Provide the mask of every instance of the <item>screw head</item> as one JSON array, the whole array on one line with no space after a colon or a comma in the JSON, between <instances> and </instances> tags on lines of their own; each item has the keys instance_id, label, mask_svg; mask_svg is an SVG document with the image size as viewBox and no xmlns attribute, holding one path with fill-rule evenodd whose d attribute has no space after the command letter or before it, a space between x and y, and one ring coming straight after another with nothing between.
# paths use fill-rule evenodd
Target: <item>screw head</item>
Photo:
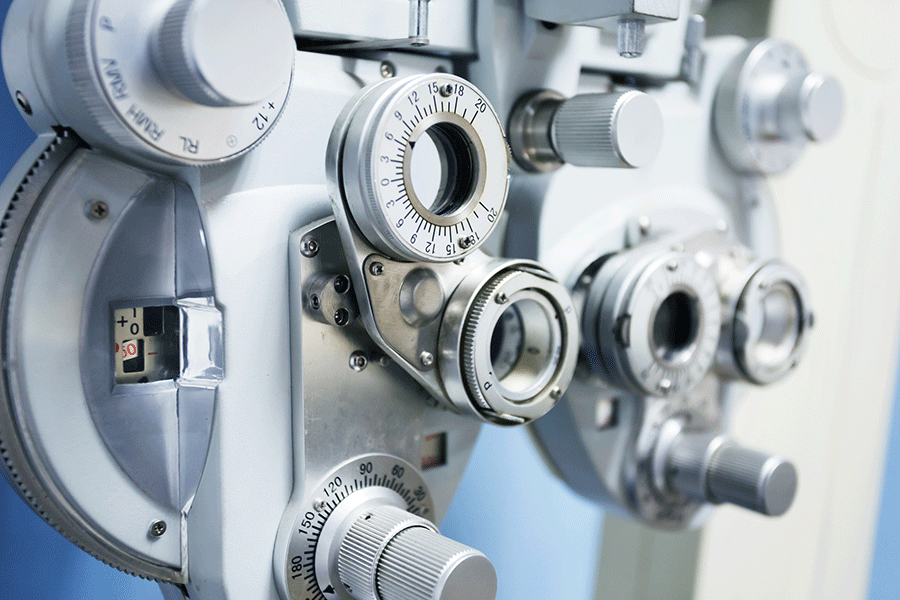
<instances>
[{"instance_id":1,"label":"screw head","mask_svg":"<svg viewBox=\"0 0 900 600\"><path fill-rule=\"evenodd\" d=\"M309 299L310 307L314 310L319 310L321 306L321 302L319 296L315 294L312 294Z\"/></svg>"},{"instance_id":2,"label":"screw head","mask_svg":"<svg viewBox=\"0 0 900 600\"><path fill-rule=\"evenodd\" d=\"M641 235L646 236L649 234L652 228L652 223L649 217L645 215L641 215L638 220L638 225Z\"/></svg>"},{"instance_id":3,"label":"screw head","mask_svg":"<svg viewBox=\"0 0 900 600\"><path fill-rule=\"evenodd\" d=\"M424 366L428 367L434 364L434 356L431 352L423 351L419 356L420 361Z\"/></svg>"},{"instance_id":4,"label":"screw head","mask_svg":"<svg viewBox=\"0 0 900 600\"><path fill-rule=\"evenodd\" d=\"M301 241L301 252L304 256L309 257L313 257L317 255L319 251L319 244L316 240L311 238L308 238Z\"/></svg>"},{"instance_id":5,"label":"screw head","mask_svg":"<svg viewBox=\"0 0 900 600\"><path fill-rule=\"evenodd\" d=\"M158 538L162 536L166 532L167 528L165 521L160 520L156 520L151 523L149 530L149 536Z\"/></svg>"},{"instance_id":6,"label":"screw head","mask_svg":"<svg viewBox=\"0 0 900 600\"><path fill-rule=\"evenodd\" d=\"M504 292L500 292L495 298L496 303L500 304L504 304L508 302L508 297Z\"/></svg>"},{"instance_id":7,"label":"screw head","mask_svg":"<svg viewBox=\"0 0 900 600\"><path fill-rule=\"evenodd\" d=\"M365 352L361 351L354 351L350 356L349 364L351 368L355 371L360 372L366 368L368 364L368 358Z\"/></svg>"},{"instance_id":8,"label":"screw head","mask_svg":"<svg viewBox=\"0 0 900 600\"><path fill-rule=\"evenodd\" d=\"M666 264L666 267L668 270L673 272L677 270L679 265L677 261L671 261Z\"/></svg>"},{"instance_id":9,"label":"screw head","mask_svg":"<svg viewBox=\"0 0 900 600\"><path fill-rule=\"evenodd\" d=\"M343 327L347 325L350 321L350 315L349 311L345 308L340 308L334 313L334 318L335 324L339 327Z\"/></svg>"},{"instance_id":10,"label":"screw head","mask_svg":"<svg viewBox=\"0 0 900 600\"><path fill-rule=\"evenodd\" d=\"M440 87L439 93L443 97L448 97L453 94L454 86L450 83L446 83Z\"/></svg>"},{"instance_id":11,"label":"screw head","mask_svg":"<svg viewBox=\"0 0 900 600\"><path fill-rule=\"evenodd\" d=\"M87 207L87 213L88 217L94 220L104 220L109 214L109 207L105 202L98 200L89 203Z\"/></svg>"},{"instance_id":12,"label":"screw head","mask_svg":"<svg viewBox=\"0 0 900 600\"><path fill-rule=\"evenodd\" d=\"M476 244L477 240L474 235L468 235L470 236L463 237L458 240L459 246L463 249L468 249L472 247Z\"/></svg>"},{"instance_id":13,"label":"screw head","mask_svg":"<svg viewBox=\"0 0 900 600\"><path fill-rule=\"evenodd\" d=\"M26 96L20 91L16 91L15 96L16 101L19 106L22 110L27 116L31 116L33 114L33 110Z\"/></svg>"},{"instance_id":14,"label":"screw head","mask_svg":"<svg viewBox=\"0 0 900 600\"><path fill-rule=\"evenodd\" d=\"M375 276L379 276L383 274L384 270L384 265L379 262L373 262L369 267L369 271L371 275Z\"/></svg>"},{"instance_id":15,"label":"screw head","mask_svg":"<svg viewBox=\"0 0 900 600\"><path fill-rule=\"evenodd\" d=\"M345 275L339 275L334 279L334 283L333 283L335 291L339 294L343 294L350 289L350 282L349 278Z\"/></svg>"},{"instance_id":16,"label":"screw head","mask_svg":"<svg viewBox=\"0 0 900 600\"><path fill-rule=\"evenodd\" d=\"M561 388L557 387L554 387L550 392L550 397L555 400L559 400L562 396L562 392Z\"/></svg>"},{"instance_id":17,"label":"screw head","mask_svg":"<svg viewBox=\"0 0 900 600\"><path fill-rule=\"evenodd\" d=\"M380 73L383 78L391 78L395 76L396 72L395 66L389 61L383 61L380 66Z\"/></svg>"},{"instance_id":18,"label":"screw head","mask_svg":"<svg viewBox=\"0 0 900 600\"><path fill-rule=\"evenodd\" d=\"M325 509L326 504L324 500L318 498L314 500L312 505L315 511L320 512Z\"/></svg>"}]
</instances>

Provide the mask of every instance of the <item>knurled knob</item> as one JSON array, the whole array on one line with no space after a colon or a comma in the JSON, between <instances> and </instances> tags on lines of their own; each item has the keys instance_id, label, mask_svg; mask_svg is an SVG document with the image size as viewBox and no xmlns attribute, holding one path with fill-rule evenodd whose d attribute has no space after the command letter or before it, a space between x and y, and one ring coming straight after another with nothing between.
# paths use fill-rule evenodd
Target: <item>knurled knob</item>
<instances>
[{"instance_id":1,"label":"knurled knob","mask_svg":"<svg viewBox=\"0 0 900 600\"><path fill-rule=\"evenodd\" d=\"M841 123L844 110L844 98L841 84L833 77L822 73L814 72L788 81L778 98L778 118L782 136L786 138L799 138L804 137L810 141L817 142L827 141L835 135Z\"/></svg>"},{"instance_id":2,"label":"knurled knob","mask_svg":"<svg viewBox=\"0 0 900 600\"><path fill-rule=\"evenodd\" d=\"M521 97L510 115L509 138L512 153L519 165L527 171L551 172L566 163L586 167L639 167L649 164L657 155L663 140L663 119L659 106L651 96L639 91L615 92L578 95L568 99L553 90L542 90Z\"/></svg>"},{"instance_id":3,"label":"knurled knob","mask_svg":"<svg viewBox=\"0 0 900 600\"><path fill-rule=\"evenodd\" d=\"M178 0L169 10L160 26L154 49L155 60L163 78L182 95L200 104L211 106L236 106L251 105L267 98L290 76L295 48L293 34L287 15L277 0Z\"/></svg>"},{"instance_id":4,"label":"knurled knob","mask_svg":"<svg viewBox=\"0 0 900 600\"><path fill-rule=\"evenodd\" d=\"M481 552L440 535L432 523L394 506L380 506L362 512L347 531L340 543L338 559L338 572L341 582L357 600L494 600L497 589L497 578L492 564Z\"/></svg>"},{"instance_id":5,"label":"knurled knob","mask_svg":"<svg viewBox=\"0 0 900 600\"><path fill-rule=\"evenodd\" d=\"M723 435L716 436L698 433L682 433L671 444L666 464L666 478L669 485L685 495L701 501L716 503L728 502L768 516L781 516L791 507L797 488L797 473L792 463L781 457L751 450L738 446Z\"/></svg>"},{"instance_id":6,"label":"knurled knob","mask_svg":"<svg viewBox=\"0 0 900 600\"><path fill-rule=\"evenodd\" d=\"M563 102L556 111L552 119L550 135L553 147L560 158L569 164L592 167L640 167L649 164L657 155L663 140L663 119L659 106L652 97L640 91L629 91L622 93L606 93L577 95Z\"/></svg>"}]
</instances>

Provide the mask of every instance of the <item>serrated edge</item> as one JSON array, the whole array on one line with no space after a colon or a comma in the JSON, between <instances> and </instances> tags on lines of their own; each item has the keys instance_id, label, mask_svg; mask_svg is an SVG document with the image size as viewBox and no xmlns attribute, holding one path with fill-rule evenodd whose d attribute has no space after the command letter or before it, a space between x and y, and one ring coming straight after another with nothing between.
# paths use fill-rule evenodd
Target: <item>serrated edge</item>
<instances>
[{"instance_id":1,"label":"serrated edge","mask_svg":"<svg viewBox=\"0 0 900 600\"><path fill-rule=\"evenodd\" d=\"M516 270L502 272L495 276L478 292L467 317L463 331L463 336L461 354L461 365L466 386L470 394L475 400L480 408L494 413L495 409L488 403L481 390L477 375L475 361L475 350L477 330L481 322L484 312L496 290L521 272Z\"/></svg>"},{"instance_id":2,"label":"serrated edge","mask_svg":"<svg viewBox=\"0 0 900 600\"><path fill-rule=\"evenodd\" d=\"M18 255L19 243L28 233L31 219L43 203L42 198L43 192L52 182L55 175L73 152L86 146L72 131L60 128L54 137L40 153L26 172L6 206L0 225L0 282L3 288L0 300L0 357L2 361L2 373L0 379L0 472L26 504L44 521L76 546L97 560L127 574L154 581L183 584L183 578L156 577L119 564L99 543L90 543L79 527L66 521L76 521L61 508L55 505L30 462L26 444L19 442L19 424L9 396L9 369L7 361L8 310L17 270L14 263ZM147 563L162 571L182 573L173 569ZM6 428L10 430L10 436L3 435ZM11 232L16 235L10 243ZM30 195L34 199L27 205Z\"/></svg>"}]
</instances>

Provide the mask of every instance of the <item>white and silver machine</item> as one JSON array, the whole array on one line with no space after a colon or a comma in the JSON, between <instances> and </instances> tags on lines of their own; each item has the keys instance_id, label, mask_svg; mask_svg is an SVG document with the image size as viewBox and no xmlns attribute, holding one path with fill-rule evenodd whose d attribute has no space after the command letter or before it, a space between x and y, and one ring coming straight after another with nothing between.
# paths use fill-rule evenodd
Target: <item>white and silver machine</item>
<instances>
[{"instance_id":1,"label":"white and silver machine","mask_svg":"<svg viewBox=\"0 0 900 600\"><path fill-rule=\"evenodd\" d=\"M729 416L744 387L775 383L800 364L814 327L814 307L801 274L779 257L779 236L765 177L788 170L809 143L829 140L842 122L843 96L837 79L816 71L790 41L705 35L705 2L682 0L350 0L339 2L308 0L14 0L2 33L2 58L10 93L37 139L2 183L0 334L0 443L6 479L40 516L85 551L123 571L159 581L167 598L266 600L493 600L500 584L489 557L438 532L482 427L528 428L549 469L580 495L658 530L696 529L724 501L773 517L790 509L799 475L788 458L743 446L729 434Z\"/></svg>"}]
</instances>

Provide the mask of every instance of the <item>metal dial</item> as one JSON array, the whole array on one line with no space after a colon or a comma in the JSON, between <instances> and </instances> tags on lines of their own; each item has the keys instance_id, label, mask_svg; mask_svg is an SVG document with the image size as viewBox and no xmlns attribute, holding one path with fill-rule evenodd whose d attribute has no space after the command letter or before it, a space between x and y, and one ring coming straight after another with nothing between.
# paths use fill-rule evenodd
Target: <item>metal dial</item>
<instances>
[{"instance_id":1,"label":"metal dial","mask_svg":"<svg viewBox=\"0 0 900 600\"><path fill-rule=\"evenodd\" d=\"M218 39L217 14L202 7L203 2L178 2L165 20L166 3L159 0L152 2L120 2L113 0L76 0L67 23L67 56L77 91L101 130L116 143L159 160L195 163L215 162L235 157L257 144L277 121L288 96L292 73L294 46L288 18L275 0L261 0L246 5L229 2L229 16L241 15L242 26L251 31L263 26L267 34L266 44L254 39ZM222 56L234 56L262 66L256 70L221 64ZM265 81L237 81L247 72L263 73ZM211 50L219 46L230 49L215 60L210 59ZM240 92L244 85L257 94ZM80 132L90 139L99 137L88 132ZM191 25L186 29L177 27L179 22ZM254 3L260 10L247 10Z\"/></svg>"},{"instance_id":2,"label":"metal dial","mask_svg":"<svg viewBox=\"0 0 900 600\"><path fill-rule=\"evenodd\" d=\"M775 39L765 39L752 44L738 57L720 84L715 103L715 117L716 133L727 159L739 170L748 172L779 173L790 167L797 159L808 141L822 141L834 135L842 119L844 102L840 84L834 78L818 73L811 73L802 52L792 44Z\"/></svg>"},{"instance_id":3,"label":"metal dial","mask_svg":"<svg viewBox=\"0 0 900 600\"><path fill-rule=\"evenodd\" d=\"M206 459L218 383L221 379L221 318L214 308L211 274L196 199L186 186L114 160L107 154L88 150L65 131L54 141L41 136L26 156L4 183L0 193L8 202L0 250L0 270L6 283L1 296L0 353L4 358L0 403L0 444L9 478L36 512L76 544L114 567L146 577L176 582L184 581L182 548L187 534L177 526L199 483ZM48 331L53 331L54 344L47 346ZM78 451L73 453L71 439L78 439Z\"/></svg>"},{"instance_id":4,"label":"metal dial","mask_svg":"<svg viewBox=\"0 0 900 600\"><path fill-rule=\"evenodd\" d=\"M471 600L494 600L496 593L496 573L490 561L480 552L441 535L433 524L398 507L386 505L377 505L356 510L345 518L338 556L338 570L341 582L359 600L450 600L456 598Z\"/></svg>"},{"instance_id":5,"label":"metal dial","mask_svg":"<svg viewBox=\"0 0 900 600\"><path fill-rule=\"evenodd\" d=\"M154 51L162 75L182 94L198 103L210 106L247 106L261 102L278 91L285 73L290 73L294 51L284 31L285 13L277 3L266 0L178 0L168 11L156 37Z\"/></svg>"},{"instance_id":6,"label":"metal dial","mask_svg":"<svg viewBox=\"0 0 900 600\"><path fill-rule=\"evenodd\" d=\"M400 458L383 454L369 454L350 459L331 472L310 490L302 504L293 527L285 563L287 597L291 600L355 600L340 580L337 560L343 535L342 526L348 517L362 509L379 506L393 506L429 520L434 518L434 505L424 480L413 466Z\"/></svg>"},{"instance_id":7,"label":"metal dial","mask_svg":"<svg viewBox=\"0 0 900 600\"><path fill-rule=\"evenodd\" d=\"M437 262L453 261L473 251L493 230L506 202L508 179L509 155L501 124L491 105L479 90L463 79L449 74L428 74L378 84L363 91L335 129L335 135L345 136L336 144L338 173L328 175L340 178L342 190L356 224L369 242L388 254L404 259ZM424 134L429 136L435 147L440 167L440 178L436 192L426 194L414 184L414 153Z\"/></svg>"},{"instance_id":8,"label":"metal dial","mask_svg":"<svg viewBox=\"0 0 900 600\"><path fill-rule=\"evenodd\" d=\"M712 364L719 338L721 308L716 285L710 274L689 253L670 251L657 254L651 251L611 260L601 268L588 295L584 323L588 357L593 367L614 385L653 396L667 396L686 393L699 383Z\"/></svg>"}]
</instances>

